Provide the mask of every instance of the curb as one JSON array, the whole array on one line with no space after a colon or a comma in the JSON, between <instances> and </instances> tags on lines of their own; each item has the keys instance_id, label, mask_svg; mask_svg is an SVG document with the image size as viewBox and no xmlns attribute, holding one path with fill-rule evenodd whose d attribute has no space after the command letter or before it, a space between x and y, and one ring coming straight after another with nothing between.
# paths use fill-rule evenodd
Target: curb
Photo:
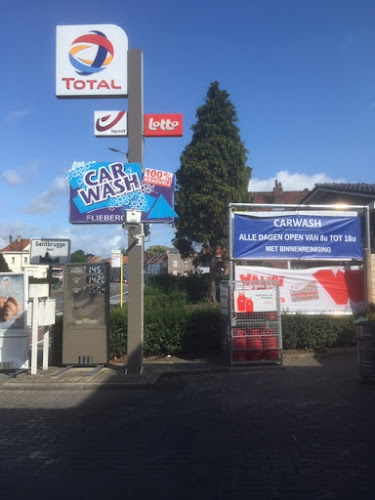
<instances>
[{"instance_id":1,"label":"curb","mask_svg":"<svg viewBox=\"0 0 375 500\"><path fill-rule=\"evenodd\" d=\"M284 369L287 367L280 365L262 365L226 367L221 367L190 369L184 369L173 371L161 371L150 375L147 380L141 381L126 381L126 379L116 382L106 381L100 382L96 381L90 382L81 382L77 381L71 382L24 382L13 379L10 381L4 381L0 389L5 390L36 391L46 391L50 390L59 391L67 390L80 391L115 390L149 390L156 386L161 380L171 378L186 376L212 374L267 371L278 369Z\"/></svg>"},{"instance_id":2,"label":"curb","mask_svg":"<svg viewBox=\"0 0 375 500\"><path fill-rule=\"evenodd\" d=\"M339 354L344 355L352 355L356 352L355 348L344 348L342 349L332 349L332 351L317 354L312 352L300 351L289 351L289 353L284 352L282 364L276 362L272 363L255 363L246 365L224 366L196 367L192 363L190 368L184 367L179 368L177 363L173 363L173 369L167 368L162 372L161 366L157 371L145 374L137 375L133 375L127 379L127 375L118 376L113 380L107 379L90 381L85 375L80 374L79 378L71 381L67 380L58 380L57 378L53 381L46 374L45 381L29 378L30 382L23 382L22 377L9 379L0 377L0 390L41 391L46 391L50 390L59 391L67 390L76 391L119 390L148 390L153 388L164 379L197 375L255 372L259 372L272 371L276 369L283 370L295 365L287 363L294 358L301 359L323 359L331 355L335 356Z\"/></svg>"}]
</instances>

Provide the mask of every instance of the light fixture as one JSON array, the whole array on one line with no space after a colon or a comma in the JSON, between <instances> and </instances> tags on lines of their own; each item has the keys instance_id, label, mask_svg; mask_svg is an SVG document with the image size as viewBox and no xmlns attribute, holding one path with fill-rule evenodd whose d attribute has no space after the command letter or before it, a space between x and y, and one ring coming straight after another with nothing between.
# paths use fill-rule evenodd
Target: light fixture
<instances>
[{"instance_id":1,"label":"light fixture","mask_svg":"<svg viewBox=\"0 0 375 500\"><path fill-rule=\"evenodd\" d=\"M128 153L125 152L117 149L116 148L108 147L108 148L110 151L122 154L126 156L127 159L128 157Z\"/></svg>"}]
</instances>

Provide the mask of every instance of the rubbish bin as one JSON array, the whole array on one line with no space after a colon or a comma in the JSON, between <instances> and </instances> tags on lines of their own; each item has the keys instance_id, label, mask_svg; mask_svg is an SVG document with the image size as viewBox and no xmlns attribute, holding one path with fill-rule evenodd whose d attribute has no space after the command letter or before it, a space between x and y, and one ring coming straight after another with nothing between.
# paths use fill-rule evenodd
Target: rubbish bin
<instances>
[{"instance_id":1,"label":"rubbish bin","mask_svg":"<svg viewBox=\"0 0 375 500\"><path fill-rule=\"evenodd\" d=\"M359 374L363 382L369 378L375 377L375 321L364 321L357 324L357 348L359 364Z\"/></svg>"}]
</instances>

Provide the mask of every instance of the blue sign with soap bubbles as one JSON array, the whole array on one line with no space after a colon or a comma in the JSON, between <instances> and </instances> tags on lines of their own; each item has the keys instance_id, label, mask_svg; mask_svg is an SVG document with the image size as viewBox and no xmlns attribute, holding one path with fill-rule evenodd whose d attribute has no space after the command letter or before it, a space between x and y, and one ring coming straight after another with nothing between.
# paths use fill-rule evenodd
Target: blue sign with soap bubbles
<instances>
[{"instance_id":1,"label":"blue sign with soap bubbles","mask_svg":"<svg viewBox=\"0 0 375 500\"><path fill-rule=\"evenodd\" d=\"M147 169L143 172L139 163L132 163L126 164L118 162L112 163L86 162L75 162L67 174L70 185L70 222L80 224L114 224L124 222L125 210L142 210L142 222L149 223L172 223L177 215L174 208L175 175L170 172L165 172L153 169Z\"/></svg>"}]
</instances>

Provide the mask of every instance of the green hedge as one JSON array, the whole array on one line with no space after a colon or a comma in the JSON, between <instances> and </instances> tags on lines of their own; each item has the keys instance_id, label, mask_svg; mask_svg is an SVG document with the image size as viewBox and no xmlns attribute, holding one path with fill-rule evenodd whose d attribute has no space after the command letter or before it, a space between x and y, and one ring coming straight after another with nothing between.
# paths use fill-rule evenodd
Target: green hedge
<instances>
[{"instance_id":1,"label":"green hedge","mask_svg":"<svg viewBox=\"0 0 375 500\"><path fill-rule=\"evenodd\" d=\"M186 295L186 299L189 303L194 304L200 303L208 301L210 285L210 279L208 274L200 274L192 273L186 276L162 275L149 276L149 284L152 289L160 291L159 293L167 294L178 291L182 292Z\"/></svg>"},{"instance_id":2,"label":"green hedge","mask_svg":"<svg viewBox=\"0 0 375 500\"><path fill-rule=\"evenodd\" d=\"M283 345L284 349L310 349L319 350L331 347L344 347L353 346L355 335L355 327L353 323L354 319L352 315L347 316L319 315L312 315L296 314L294 315L282 314L282 327Z\"/></svg>"},{"instance_id":3,"label":"green hedge","mask_svg":"<svg viewBox=\"0 0 375 500\"><path fill-rule=\"evenodd\" d=\"M110 309L110 326L109 349L109 354L110 360L117 356L120 356L127 352L127 304L124 304L122 308L118 307Z\"/></svg>"},{"instance_id":4,"label":"green hedge","mask_svg":"<svg viewBox=\"0 0 375 500\"><path fill-rule=\"evenodd\" d=\"M219 353L221 348L220 313L219 307L208 304L202 304L195 306L187 303L186 294L179 291L166 294L157 294L149 292L145 296L144 321L144 356L157 355L164 356L169 354L189 357L196 356L207 356ZM355 329L352 316L309 315L299 314L292 315L282 314L282 325L283 345L284 349L294 349L305 350L309 349L322 350L331 347L351 347L355 338ZM127 353L127 307L125 303L123 308L117 307L110 309L109 359ZM62 322L62 318L58 316L56 324L52 329L52 363L61 364Z\"/></svg>"}]
</instances>

